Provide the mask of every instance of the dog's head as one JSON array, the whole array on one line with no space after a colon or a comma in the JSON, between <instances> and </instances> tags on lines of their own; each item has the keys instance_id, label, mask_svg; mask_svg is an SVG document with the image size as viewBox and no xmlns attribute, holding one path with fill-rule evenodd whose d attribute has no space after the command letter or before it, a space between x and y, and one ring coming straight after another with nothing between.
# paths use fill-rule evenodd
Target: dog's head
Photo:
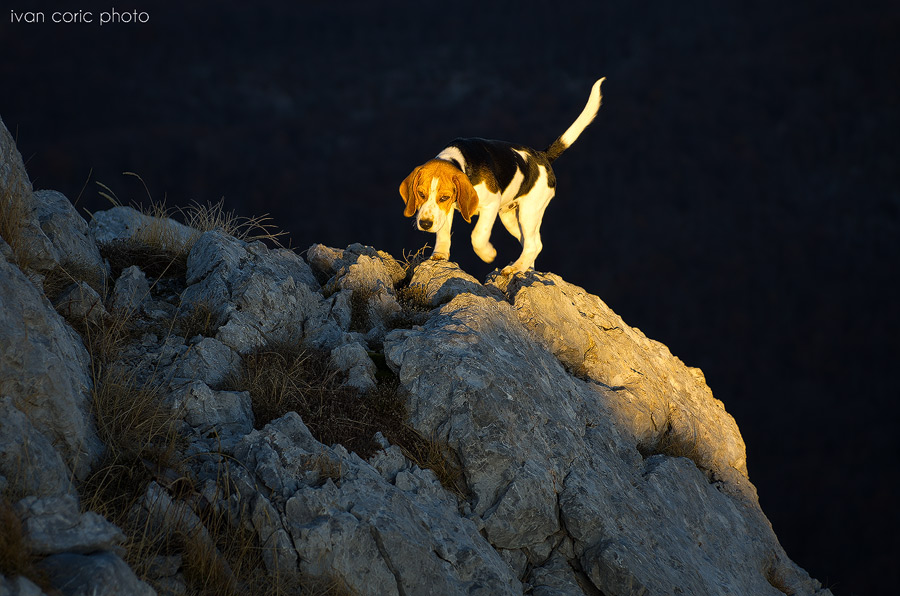
<instances>
[{"instance_id":1,"label":"dog's head","mask_svg":"<svg viewBox=\"0 0 900 596\"><path fill-rule=\"evenodd\" d=\"M424 231L436 232L441 229L452 216L454 205L459 209L464 219L469 222L478 209L478 200L476 192L465 173L449 162L435 159L415 168L409 176L400 184L399 191L406 205L404 212L405 217L416 216L417 228Z\"/></svg>"}]
</instances>

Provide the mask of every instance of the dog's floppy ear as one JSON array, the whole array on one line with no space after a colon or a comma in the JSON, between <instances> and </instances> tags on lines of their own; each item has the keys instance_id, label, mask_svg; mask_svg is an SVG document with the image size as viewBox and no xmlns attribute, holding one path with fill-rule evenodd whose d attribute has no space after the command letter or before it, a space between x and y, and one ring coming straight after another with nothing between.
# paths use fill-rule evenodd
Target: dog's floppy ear
<instances>
[{"instance_id":1,"label":"dog's floppy ear","mask_svg":"<svg viewBox=\"0 0 900 596\"><path fill-rule=\"evenodd\" d=\"M406 205L404 212L405 217L411 217L415 214L418 207L417 201L416 190L418 179L422 169L422 165L413 170L405 180L400 184L399 191Z\"/></svg>"},{"instance_id":2,"label":"dog's floppy ear","mask_svg":"<svg viewBox=\"0 0 900 596\"><path fill-rule=\"evenodd\" d=\"M457 190L457 204L462 216L467 222L471 222L471 217L477 213L479 203L478 197L474 188L469 179L464 173L460 172L452 177Z\"/></svg>"}]
</instances>

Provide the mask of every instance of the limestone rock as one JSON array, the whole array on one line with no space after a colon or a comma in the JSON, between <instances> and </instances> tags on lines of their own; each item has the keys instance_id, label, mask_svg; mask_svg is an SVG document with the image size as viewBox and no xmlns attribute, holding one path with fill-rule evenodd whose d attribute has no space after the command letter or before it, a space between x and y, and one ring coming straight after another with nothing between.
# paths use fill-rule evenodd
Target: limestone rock
<instances>
[{"instance_id":1,"label":"limestone rock","mask_svg":"<svg viewBox=\"0 0 900 596\"><path fill-rule=\"evenodd\" d=\"M165 489L153 480L148 486L141 500L134 505L130 513L132 520L137 520L153 530L153 535L165 536L184 535L190 535L198 538L209 546L211 551L216 550L213 540L209 532L195 512L184 502L173 499Z\"/></svg>"},{"instance_id":2,"label":"limestone rock","mask_svg":"<svg viewBox=\"0 0 900 596\"><path fill-rule=\"evenodd\" d=\"M687 367L662 344L649 339L638 330L630 327L600 299L554 275L531 272L523 276L517 276L504 288L523 324L574 373L585 376L613 390L602 393L609 399L608 408L616 414L620 423L634 434L645 451L677 449L715 477L738 482L738 475L747 476L745 446L734 419L726 412L721 401L714 398L699 369Z\"/></svg>"},{"instance_id":3,"label":"limestone rock","mask_svg":"<svg viewBox=\"0 0 900 596\"><path fill-rule=\"evenodd\" d=\"M92 464L98 459L102 450L90 411L92 381L88 371L89 358L81 339L52 308L40 292L14 265L0 260L0 394L12 398L14 406L27 415L32 424L51 441L77 478L83 478Z\"/></svg>"},{"instance_id":4,"label":"limestone rock","mask_svg":"<svg viewBox=\"0 0 900 596\"><path fill-rule=\"evenodd\" d=\"M361 391L373 389L376 385L375 377L376 367L363 346L358 342L351 342L333 349L330 354L330 360L334 367L347 373L348 377L346 384Z\"/></svg>"},{"instance_id":5,"label":"limestone rock","mask_svg":"<svg viewBox=\"0 0 900 596\"><path fill-rule=\"evenodd\" d=\"M541 566L533 569L529 575L532 596L581 596L589 593L586 586L581 585L584 580L579 581L579 575L562 555L554 552L554 556Z\"/></svg>"},{"instance_id":6,"label":"limestone rock","mask_svg":"<svg viewBox=\"0 0 900 596\"><path fill-rule=\"evenodd\" d=\"M412 423L421 433L447 440L458 454L473 497L473 512L481 518L487 538L496 547L524 552L533 567L545 566L553 552L563 552L573 570L583 569L594 587L608 594L732 593L737 594L777 594L776 584L798 594L828 593L785 556L737 466L741 457L711 457L699 461L731 466L735 473L708 477L690 459L640 453L642 439L617 411L619 385L582 380L565 371L554 353L554 339L567 330L547 325L546 337L535 333L530 322L543 314L537 308L523 316L524 297L513 307L490 292L483 295L458 293L419 329L394 331L384 340L387 360L409 392L408 407ZM680 362L656 345L643 366L653 363L657 369L679 371ZM688 381L660 372L660 381L650 388L664 393L645 398L661 400ZM709 453L733 454L727 427L722 435L708 434ZM553 572L554 580L571 586L570 575ZM696 410L697 415L715 415L717 406L711 403L709 410ZM544 302L545 312L557 303Z\"/></svg>"},{"instance_id":7,"label":"limestone rock","mask_svg":"<svg viewBox=\"0 0 900 596\"><path fill-rule=\"evenodd\" d=\"M198 237L199 232L172 219L146 215L129 206L115 206L110 209L94 213L89 225L90 230L97 244L101 245L143 238L151 238L163 249L177 253L186 251Z\"/></svg>"},{"instance_id":8,"label":"limestone rock","mask_svg":"<svg viewBox=\"0 0 900 596\"><path fill-rule=\"evenodd\" d=\"M203 337L199 339L194 339L186 352L179 356L176 362L175 383L195 381L201 381L211 387L221 386L225 381L237 374L241 364L240 356L230 347L215 338Z\"/></svg>"},{"instance_id":9,"label":"limestone rock","mask_svg":"<svg viewBox=\"0 0 900 596\"><path fill-rule=\"evenodd\" d=\"M227 442L230 437L241 437L253 428L253 414L251 409L250 398L248 392L215 391L201 381L194 381L172 395L173 406L182 412L185 421L189 424L201 435L213 433Z\"/></svg>"},{"instance_id":10,"label":"limestone rock","mask_svg":"<svg viewBox=\"0 0 900 596\"><path fill-rule=\"evenodd\" d=\"M183 564L183 557L179 555L166 556L162 555L158 555L153 558L148 566L147 575L160 593L166 596L180 596L188 594L188 587L183 574L180 570Z\"/></svg>"},{"instance_id":11,"label":"limestone rock","mask_svg":"<svg viewBox=\"0 0 900 596\"><path fill-rule=\"evenodd\" d=\"M148 300L150 293L150 286L146 276L139 267L133 265L123 270L115 283L112 300L112 309L129 314L138 311L143 303Z\"/></svg>"},{"instance_id":12,"label":"limestone rock","mask_svg":"<svg viewBox=\"0 0 900 596\"><path fill-rule=\"evenodd\" d=\"M66 196L57 191L49 190L34 191L35 214L41 230L53 246L55 261L64 269L76 269L93 281L94 289L102 289L103 280L107 274L107 269L87 224Z\"/></svg>"},{"instance_id":13,"label":"limestone rock","mask_svg":"<svg viewBox=\"0 0 900 596\"><path fill-rule=\"evenodd\" d=\"M513 549L539 544L560 528L556 496L588 420L603 417L603 411L594 411L589 418L586 411L598 401L586 385L565 374L556 357L532 342L507 303L466 293L458 295L420 330L395 330L385 339L385 353L389 363L399 374L401 383L409 390L410 422L423 434L448 441L460 457L468 485L474 494L474 511L484 519L489 539L504 548Z\"/></svg>"},{"instance_id":14,"label":"limestone rock","mask_svg":"<svg viewBox=\"0 0 900 596\"><path fill-rule=\"evenodd\" d=\"M85 321L97 324L108 315L101 297L94 288L84 281L79 281L70 285L54 302L54 306L58 313L71 322L81 322Z\"/></svg>"},{"instance_id":15,"label":"limestone rock","mask_svg":"<svg viewBox=\"0 0 900 596\"><path fill-rule=\"evenodd\" d=\"M369 464L339 446L329 448L316 441L296 414L289 414L248 435L234 453L278 499L283 525L293 540L301 570L308 576L334 578L361 594L521 594L523 588L494 549L479 535L477 525L457 514L454 497L441 488L433 474L413 471L397 476L397 485L390 484Z\"/></svg>"},{"instance_id":16,"label":"limestone rock","mask_svg":"<svg viewBox=\"0 0 900 596\"><path fill-rule=\"evenodd\" d=\"M437 306L449 302L455 295L466 293L478 296L500 296L500 293L484 286L473 277L461 270L457 264L446 260L427 260L418 265L415 269L410 281L410 287L420 290L432 305Z\"/></svg>"},{"instance_id":17,"label":"limestone rock","mask_svg":"<svg viewBox=\"0 0 900 596\"><path fill-rule=\"evenodd\" d=\"M51 190L33 191L21 157L9 132L0 119L0 194L5 202L0 208L9 212L7 216L16 218L16 239L7 239L16 245L13 252L18 254L18 264L29 270L45 274L57 268L61 268L77 278L90 280L96 289L101 289L106 273L106 268L86 223L68 199L61 193Z\"/></svg>"},{"instance_id":18,"label":"limestone rock","mask_svg":"<svg viewBox=\"0 0 900 596\"><path fill-rule=\"evenodd\" d=\"M85 554L99 551L121 551L125 538L121 530L96 513L80 511L77 498L72 494L59 496L43 497L29 496L18 502L14 508L22 521L27 543L34 554L45 555L68 552Z\"/></svg>"},{"instance_id":19,"label":"limestone rock","mask_svg":"<svg viewBox=\"0 0 900 596\"><path fill-rule=\"evenodd\" d=\"M354 244L342 251L314 244L306 253L310 261L322 277L329 277L323 288L325 295L335 294L332 304L332 312L345 330L365 333L367 343L371 346L378 346L394 320L402 309L397 300L394 289L406 276L406 269L388 254L368 246Z\"/></svg>"},{"instance_id":20,"label":"limestone rock","mask_svg":"<svg viewBox=\"0 0 900 596\"><path fill-rule=\"evenodd\" d=\"M7 261L11 262L15 262L16 257L11 247L7 243L4 238L0 237L0 257Z\"/></svg>"},{"instance_id":21,"label":"limestone rock","mask_svg":"<svg viewBox=\"0 0 900 596\"><path fill-rule=\"evenodd\" d=\"M27 495L49 496L53 495L72 494L76 491L70 480L71 472L48 438L32 424L28 417L15 407L10 397L0 397L0 473L14 483L17 492Z\"/></svg>"},{"instance_id":22,"label":"limestone rock","mask_svg":"<svg viewBox=\"0 0 900 596\"><path fill-rule=\"evenodd\" d=\"M342 265L343 250L333 248L320 244L314 244L307 249L306 254L306 258L313 270L326 278L332 277Z\"/></svg>"},{"instance_id":23,"label":"limestone rock","mask_svg":"<svg viewBox=\"0 0 900 596\"><path fill-rule=\"evenodd\" d=\"M353 244L343 250L330 248L320 244L314 244L307 251L307 258L311 266L329 281L324 285L328 294L340 289L361 289L372 291L380 288L393 289L406 275L405 268L387 253L365 245Z\"/></svg>"},{"instance_id":24,"label":"limestone rock","mask_svg":"<svg viewBox=\"0 0 900 596\"><path fill-rule=\"evenodd\" d=\"M38 566L46 572L51 583L65 596L117 596L125 594L136 596L155 596L156 592L149 586L138 579L126 563L114 553L108 552L87 555L67 553L52 555L41 561Z\"/></svg>"},{"instance_id":25,"label":"limestone rock","mask_svg":"<svg viewBox=\"0 0 900 596\"><path fill-rule=\"evenodd\" d=\"M207 232L199 238L188 258L187 288L183 294L184 305L207 304L223 324L218 330L216 338L240 353L246 353L265 345L307 343L320 347L332 348L343 343L343 332L329 315L329 309L318 289L318 285L308 265L294 252L284 249L271 250L258 242L249 244L219 232Z\"/></svg>"},{"instance_id":26,"label":"limestone rock","mask_svg":"<svg viewBox=\"0 0 900 596\"><path fill-rule=\"evenodd\" d=\"M789 559L760 508L747 474L744 445L735 422L707 387L703 375L627 324L598 298L552 274L494 275L485 286L448 261L424 261L411 269L380 250L357 244L340 250L314 244L303 259L294 252L242 241L220 231L203 233L120 206L95 215L88 230L62 194L33 193L12 139L0 122L0 188L20 206L22 224L14 246L0 241L0 474L0 488L25 491L16 506L27 538L54 586L63 594L151 594L117 554L123 534L100 515L80 511L71 478L84 478L102 452L90 412L91 379L84 344L13 260L39 278L68 259L102 270L92 235L100 244L150 237L171 251L189 251L185 280L169 280L146 302L150 283L138 268L125 268L112 295L114 309L133 311L137 329L106 369L155 390L181 414L185 469L173 470L158 462L142 462L155 476L129 513L129 521L159 533L194 536L225 573L232 573L205 523L219 515L257 534L268 573L282 577L320 578L359 594L580 594L637 595L703 594L812 596L831 594ZM450 450L464 477L453 493L379 433L374 437L381 450L364 460L341 445L322 444L294 411L254 431L249 394L225 390L247 352L278 344L322 347L364 400L386 364L397 376L412 428ZM71 319L105 317L99 289L84 278L54 298L57 309ZM201 307L216 320L215 337L186 337L165 330L178 309ZM164 554L149 561L153 581L164 590L187 591L180 554ZM27 579L0 577L0 593L40 593Z\"/></svg>"},{"instance_id":27,"label":"limestone rock","mask_svg":"<svg viewBox=\"0 0 900 596\"><path fill-rule=\"evenodd\" d=\"M42 596L45 594L41 588L28 579L23 576L17 576L13 578L7 578L0 574L0 596Z\"/></svg>"},{"instance_id":28,"label":"limestone rock","mask_svg":"<svg viewBox=\"0 0 900 596\"><path fill-rule=\"evenodd\" d=\"M0 196L3 201L0 208L16 217L15 238L10 237L5 239L11 248L10 254L22 266L34 271L45 272L54 268L58 263L58 255L52 243L40 228L31 182L25 170L23 160L12 136L0 118Z\"/></svg>"}]
</instances>

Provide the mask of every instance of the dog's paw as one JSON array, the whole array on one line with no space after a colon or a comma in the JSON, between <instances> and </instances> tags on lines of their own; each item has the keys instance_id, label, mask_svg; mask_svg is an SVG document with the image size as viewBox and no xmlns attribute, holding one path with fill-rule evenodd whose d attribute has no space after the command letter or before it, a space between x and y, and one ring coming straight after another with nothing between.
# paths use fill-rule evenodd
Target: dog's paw
<instances>
[{"instance_id":1,"label":"dog's paw","mask_svg":"<svg viewBox=\"0 0 900 596\"><path fill-rule=\"evenodd\" d=\"M513 263L503 268L500 272L500 275L504 277L526 272L532 267L523 267L517 263Z\"/></svg>"},{"instance_id":2,"label":"dog's paw","mask_svg":"<svg viewBox=\"0 0 900 596\"><path fill-rule=\"evenodd\" d=\"M443 260L448 260L449 258L449 253L433 253L430 258L432 260L438 261Z\"/></svg>"},{"instance_id":3,"label":"dog's paw","mask_svg":"<svg viewBox=\"0 0 900 596\"><path fill-rule=\"evenodd\" d=\"M490 242L489 242L482 246L473 246L474 249L477 255L482 260L487 263L493 262L497 254L496 250Z\"/></svg>"}]
</instances>

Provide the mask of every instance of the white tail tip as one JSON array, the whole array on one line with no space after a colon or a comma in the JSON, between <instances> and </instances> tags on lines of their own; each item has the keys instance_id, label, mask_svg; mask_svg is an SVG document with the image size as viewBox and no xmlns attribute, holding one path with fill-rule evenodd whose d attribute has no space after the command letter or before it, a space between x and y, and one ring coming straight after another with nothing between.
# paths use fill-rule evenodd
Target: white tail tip
<instances>
[{"instance_id":1,"label":"white tail tip","mask_svg":"<svg viewBox=\"0 0 900 596\"><path fill-rule=\"evenodd\" d=\"M594 119L600 107L602 100L601 86L607 77L602 77L594 83L587 103L582 112L572 125L564 132L560 139L565 147L570 146L580 135L583 131Z\"/></svg>"}]
</instances>

